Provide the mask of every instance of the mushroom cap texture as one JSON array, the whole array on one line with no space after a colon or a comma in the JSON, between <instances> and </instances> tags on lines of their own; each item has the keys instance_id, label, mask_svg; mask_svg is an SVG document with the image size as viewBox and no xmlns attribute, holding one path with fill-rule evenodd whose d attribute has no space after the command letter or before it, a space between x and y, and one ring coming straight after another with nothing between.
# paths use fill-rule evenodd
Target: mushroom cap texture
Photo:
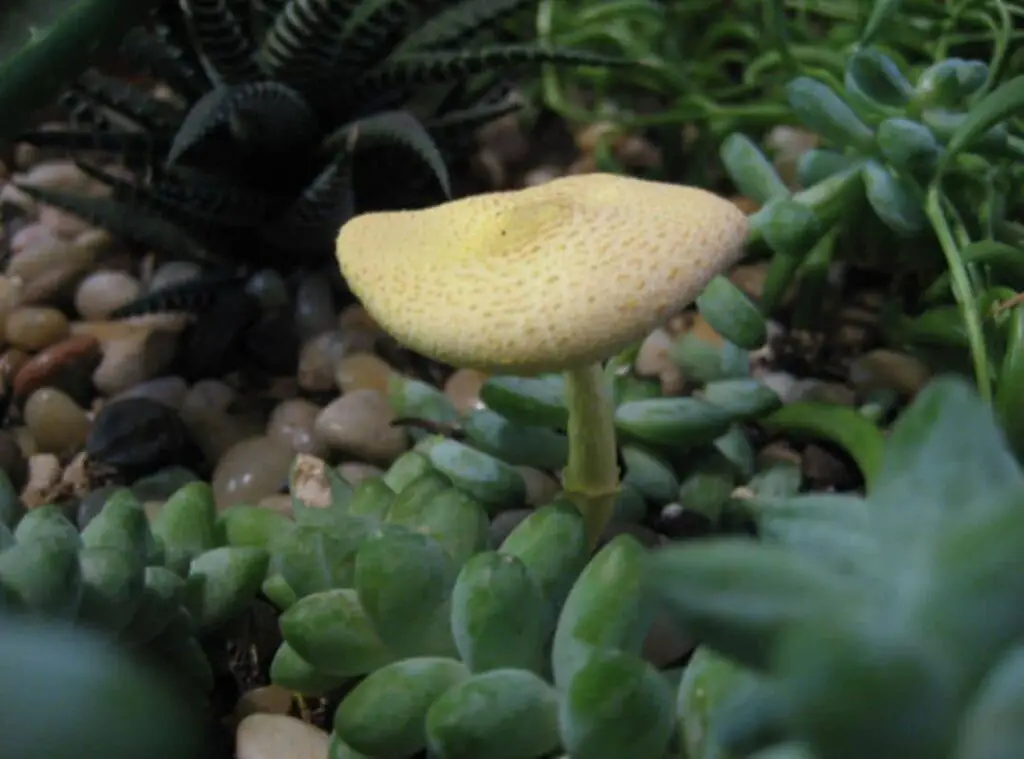
<instances>
[{"instance_id":1,"label":"mushroom cap texture","mask_svg":"<svg viewBox=\"0 0 1024 759\"><path fill-rule=\"evenodd\" d=\"M422 210L369 213L352 218L341 229L335 247L346 282L371 316L400 342L422 354L452 365L495 373L533 374L570 368L607 358L643 336L694 301L710 280L740 259L748 229L747 217L730 201L702 189L606 174L568 176L526 189L479 194Z\"/></svg>"}]
</instances>

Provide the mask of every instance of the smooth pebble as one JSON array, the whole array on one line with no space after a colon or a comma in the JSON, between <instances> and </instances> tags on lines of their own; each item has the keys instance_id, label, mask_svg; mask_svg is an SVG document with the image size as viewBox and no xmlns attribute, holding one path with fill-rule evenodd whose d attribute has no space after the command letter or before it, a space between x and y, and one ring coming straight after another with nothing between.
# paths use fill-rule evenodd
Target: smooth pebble
<instances>
[{"instance_id":1,"label":"smooth pebble","mask_svg":"<svg viewBox=\"0 0 1024 759\"><path fill-rule=\"evenodd\" d=\"M375 390L384 394L388 392L389 381L395 374L394 369L385 361L375 354L364 352L359 352L343 356L336 364L334 375L338 389L345 393L363 389Z\"/></svg>"},{"instance_id":2,"label":"smooth pebble","mask_svg":"<svg viewBox=\"0 0 1024 759\"><path fill-rule=\"evenodd\" d=\"M304 453L319 455L326 453L327 447L315 432L315 422L321 408L308 400L297 398L283 401L277 405L270 415L266 431L267 436L280 441L287 445L295 453Z\"/></svg>"},{"instance_id":3,"label":"smooth pebble","mask_svg":"<svg viewBox=\"0 0 1024 759\"><path fill-rule=\"evenodd\" d=\"M81 449L84 445L90 428L90 422L85 411L77 405L73 399L65 393L57 389L47 387L35 391L26 401L24 411L25 422L35 441L40 452L65 455Z\"/></svg>"},{"instance_id":4,"label":"smooth pebble","mask_svg":"<svg viewBox=\"0 0 1024 759\"><path fill-rule=\"evenodd\" d=\"M225 452L217 464L212 483L216 503L221 509L237 503L255 504L265 497L279 492L286 482L294 455L290 448L281 441L264 436L248 438L237 443Z\"/></svg>"},{"instance_id":5,"label":"smooth pebble","mask_svg":"<svg viewBox=\"0 0 1024 759\"><path fill-rule=\"evenodd\" d=\"M408 437L404 430L391 426L394 414L385 396L376 390L362 389L342 396L325 407L317 416L315 427L317 434L332 448L342 453L371 462L390 462L410 447Z\"/></svg>"},{"instance_id":6,"label":"smooth pebble","mask_svg":"<svg viewBox=\"0 0 1024 759\"><path fill-rule=\"evenodd\" d=\"M16 309L9 314L4 325L5 335L8 343L27 352L35 352L50 346L68 336L70 332L69 322L62 312L54 308L37 306L24 306Z\"/></svg>"},{"instance_id":7,"label":"smooth pebble","mask_svg":"<svg viewBox=\"0 0 1024 759\"><path fill-rule=\"evenodd\" d=\"M328 759L330 738L325 731L288 715L259 713L247 716L237 725L235 741L235 759Z\"/></svg>"},{"instance_id":8,"label":"smooth pebble","mask_svg":"<svg viewBox=\"0 0 1024 759\"><path fill-rule=\"evenodd\" d=\"M100 270L88 275L78 286L75 296L75 308L81 317L88 320L106 319L112 312L136 299L142 292L142 286L138 279L126 272L115 270Z\"/></svg>"}]
</instances>

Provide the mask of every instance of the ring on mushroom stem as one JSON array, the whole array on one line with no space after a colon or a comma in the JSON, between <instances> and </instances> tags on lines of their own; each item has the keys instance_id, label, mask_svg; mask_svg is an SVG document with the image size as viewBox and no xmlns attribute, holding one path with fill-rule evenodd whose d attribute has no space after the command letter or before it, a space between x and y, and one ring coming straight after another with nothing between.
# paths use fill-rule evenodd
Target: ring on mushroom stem
<instances>
[{"instance_id":1,"label":"ring on mushroom stem","mask_svg":"<svg viewBox=\"0 0 1024 759\"><path fill-rule=\"evenodd\" d=\"M710 280L740 259L748 230L747 217L730 201L698 188L600 173L564 177L526 189L480 194L417 211L379 212L353 217L340 231L335 246L342 275L370 315L399 342L422 354L454 366L496 374L528 375L564 371L570 455L563 476L564 493L582 512L593 547L609 521L619 485L611 391L601 363L645 335L693 302Z\"/></svg>"}]
</instances>

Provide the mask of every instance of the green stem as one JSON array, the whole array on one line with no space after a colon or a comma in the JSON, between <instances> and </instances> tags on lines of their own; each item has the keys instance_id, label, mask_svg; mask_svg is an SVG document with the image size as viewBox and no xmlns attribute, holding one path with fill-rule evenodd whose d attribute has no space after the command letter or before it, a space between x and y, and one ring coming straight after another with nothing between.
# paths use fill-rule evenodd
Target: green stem
<instances>
[{"instance_id":1,"label":"green stem","mask_svg":"<svg viewBox=\"0 0 1024 759\"><path fill-rule=\"evenodd\" d=\"M619 487L619 477L611 384L600 364L596 363L585 367L565 370L565 400L569 412L568 423L569 452L567 465L563 473L563 487L565 494L583 515L591 547L595 547L612 515Z\"/></svg>"},{"instance_id":2,"label":"green stem","mask_svg":"<svg viewBox=\"0 0 1024 759\"><path fill-rule=\"evenodd\" d=\"M960 308L967 332L978 391L984 401L991 402L992 394L992 385L989 363L980 314L967 271L941 205L941 194L936 182L929 187L926 197L925 212L937 236L950 273L951 289Z\"/></svg>"}]
</instances>

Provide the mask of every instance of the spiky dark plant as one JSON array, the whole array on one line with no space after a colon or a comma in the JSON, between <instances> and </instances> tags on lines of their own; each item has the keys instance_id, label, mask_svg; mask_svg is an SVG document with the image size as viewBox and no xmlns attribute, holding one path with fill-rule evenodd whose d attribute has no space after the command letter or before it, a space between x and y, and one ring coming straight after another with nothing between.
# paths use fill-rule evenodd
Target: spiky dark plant
<instances>
[{"instance_id":1,"label":"spiky dark plant","mask_svg":"<svg viewBox=\"0 0 1024 759\"><path fill-rule=\"evenodd\" d=\"M604 65L617 62L595 55L506 42L500 31L506 18L535 4L536 0L181 0L160 9L151 25L131 31L122 44L123 56L145 74L171 87L175 97L157 99L146 88L93 71L84 74L63 98L73 115L70 131L37 131L22 135L23 140L41 147L113 155L133 170L134 180L123 179L93 163L79 162L88 173L113 188L112 198L84 197L35 188L24 188L39 200L75 213L127 240L176 258L216 259L228 264L292 270L329 261L338 227L355 211L421 206L451 195L447 163L465 152L477 127L516 108L507 81L521 66L533 64Z\"/></svg>"}]
</instances>

